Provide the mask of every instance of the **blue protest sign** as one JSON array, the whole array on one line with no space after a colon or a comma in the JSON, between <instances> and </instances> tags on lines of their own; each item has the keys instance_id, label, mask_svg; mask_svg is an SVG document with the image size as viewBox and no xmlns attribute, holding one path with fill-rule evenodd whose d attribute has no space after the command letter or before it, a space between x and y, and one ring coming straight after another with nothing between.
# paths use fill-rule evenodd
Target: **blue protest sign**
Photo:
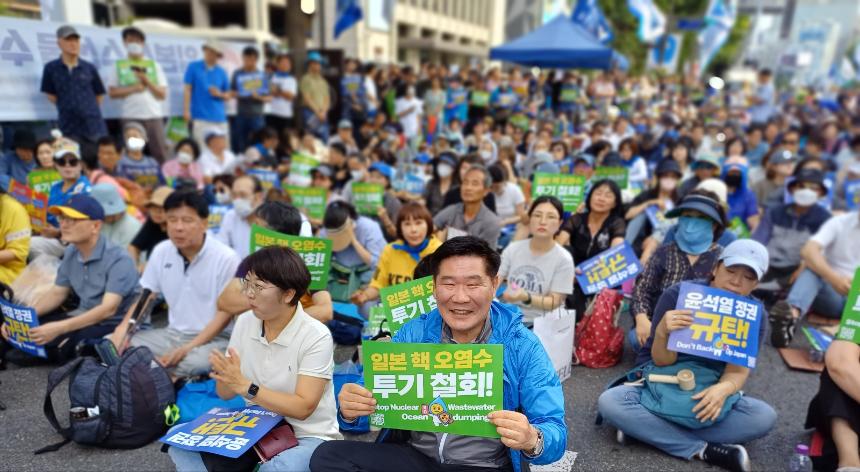
<instances>
[{"instance_id":1,"label":"blue protest sign","mask_svg":"<svg viewBox=\"0 0 860 472\"><path fill-rule=\"evenodd\" d=\"M659 208L657 205L651 205L646 208L645 212L648 219L653 229L654 228L658 228L666 219L663 212Z\"/></svg>"},{"instance_id":2,"label":"blue protest sign","mask_svg":"<svg viewBox=\"0 0 860 472\"><path fill-rule=\"evenodd\" d=\"M209 205L208 228L213 234L217 234L220 229L221 223L225 214L232 208L232 205L213 204L215 205Z\"/></svg>"},{"instance_id":3,"label":"blue protest sign","mask_svg":"<svg viewBox=\"0 0 860 472\"><path fill-rule=\"evenodd\" d=\"M844 189L846 206L849 211L857 210L860 206L860 179L856 179L854 180L849 180L844 183Z\"/></svg>"},{"instance_id":4,"label":"blue protest sign","mask_svg":"<svg viewBox=\"0 0 860 472\"><path fill-rule=\"evenodd\" d=\"M629 244L625 243L621 245L614 246L579 265L576 277L581 288L586 295L594 294L605 288L615 287L636 276L641 270L641 264Z\"/></svg>"},{"instance_id":5,"label":"blue protest sign","mask_svg":"<svg viewBox=\"0 0 860 472\"><path fill-rule=\"evenodd\" d=\"M45 358L47 357L44 347L36 345L30 338L30 330L39 326L38 318L34 309L27 307L17 305L0 298L0 309L3 313L4 323L9 334L8 342L20 350L30 355Z\"/></svg>"},{"instance_id":6,"label":"blue protest sign","mask_svg":"<svg viewBox=\"0 0 860 472\"><path fill-rule=\"evenodd\" d=\"M255 91L259 95L268 95L268 84L266 78L262 72L255 72L249 73L244 72L237 74L236 78L238 93L239 96L244 98L251 97Z\"/></svg>"},{"instance_id":7,"label":"blue protest sign","mask_svg":"<svg viewBox=\"0 0 860 472\"><path fill-rule=\"evenodd\" d=\"M205 414L190 422L178 426L168 432L160 441L172 446L191 451L200 452L206 452L236 459L253 446L267 433L281 421L283 417L258 406L249 407L228 409L214 408Z\"/></svg>"},{"instance_id":8,"label":"blue protest sign","mask_svg":"<svg viewBox=\"0 0 860 472\"><path fill-rule=\"evenodd\" d=\"M249 169L246 174L255 176L260 182L264 190L268 191L272 188L280 188L280 180L277 172L272 170L260 169Z\"/></svg>"},{"instance_id":9,"label":"blue protest sign","mask_svg":"<svg viewBox=\"0 0 860 472\"><path fill-rule=\"evenodd\" d=\"M671 332L668 346L670 350L730 363L749 368L755 368L759 342L759 329L763 313L763 308L760 302L727 291L683 281L675 309L692 310L694 319L690 328Z\"/></svg>"}]
</instances>

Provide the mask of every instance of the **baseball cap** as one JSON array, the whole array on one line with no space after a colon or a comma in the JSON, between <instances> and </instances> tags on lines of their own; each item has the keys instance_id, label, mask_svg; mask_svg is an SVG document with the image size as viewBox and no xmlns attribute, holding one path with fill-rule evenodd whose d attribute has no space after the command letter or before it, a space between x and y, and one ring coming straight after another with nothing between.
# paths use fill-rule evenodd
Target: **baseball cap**
<instances>
[{"instance_id":1,"label":"baseball cap","mask_svg":"<svg viewBox=\"0 0 860 472\"><path fill-rule=\"evenodd\" d=\"M222 57L224 49L221 43L213 39L209 39L202 47L205 49L209 49L216 53L220 57Z\"/></svg>"},{"instance_id":2,"label":"baseball cap","mask_svg":"<svg viewBox=\"0 0 860 472\"><path fill-rule=\"evenodd\" d=\"M704 166L710 166L714 167L718 170L722 169L719 157L713 154L707 153L700 153L692 164L692 169L695 170Z\"/></svg>"},{"instance_id":3,"label":"baseball cap","mask_svg":"<svg viewBox=\"0 0 860 472\"><path fill-rule=\"evenodd\" d=\"M88 195L79 194L73 196L67 201L65 205L49 206L48 213L55 215L62 215L69 218L80 220L103 220L105 215L104 210L97 200Z\"/></svg>"},{"instance_id":4,"label":"baseball cap","mask_svg":"<svg viewBox=\"0 0 860 472\"><path fill-rule=\"evenodd\" d=\"M581 153L576 156L574 160L574 166L579 165L577 164L583 163L591 167L594 167L594 163L595 161L594 157L590 154L585 153Z\"/></svg>"},{"instance_id":5,"label":"baseball cap","mask_svg":"<svg viewBox=\"0 0 860 472\"><path fill-rule=\"evenodd\" d=\"M54 153L53 155L54 159L58 159L63 157L68 154L71 154L78 158L82 158L81 157L80 147L78 143L67 138L62 138L53 148Z\"/></svg>"},{"instance_id":6,"label":"baseball cap","mask_svg":"<svg viewBox=\"0 0 860 472\"><path fill-rule=\"evenodd\" d=\"M338 129L352 129L353 126L351 121L347 119L343 119L338 122Z\"/></svg>"},{"instance_id":7,"label":"baseball cap","mask_svg":"<svg viewBox=\"0 0 860 472\"><path fill-rule=\"evenodd\" d=\"M114 215L124 213L126 210L126 205L115 186L109 183L101 183L93 186L90 194L102 207L105 215Z\"/></svg>"},{"instance_id":8,"label":"baseball cap","mask_svg":"<svg viewBox=\"0 0 860 472\"><path fill-rule=\"evenodd\" d=\"M680 216L684 210L693 210L701 213L710 218L721 226L725 226L725 223L720 214L719 207L719 203L712 199L701 195L687 195L679 205L665 214L666 218L675 218Z\"/></svg>"},{"instance_id":9,"label":"baseball cap","mask_svg":"<svg viewBox=\"0 0 860 472\"><path fill-rule=\"evenodd\" d=\"M307 61L310 62L314 62L323 63L323 59L320 53L315 51L313 51L308 53L307 57Z\"/></svg>"},{"instance_id":10,"label":"baseball cap","mask_svg":"<svg viewBox=\"0 0 860 472\"><path fill-rule=\"evenodd\" d=\"M80 35L73 26L69 25L63 25L57 29L56 34L57 39L66 39L70 37L75 36L80 37Z\"/></svg>"},{"instance_id":11,"label":"baseball cap","mask_svg":"<svg viewBox=\"0 0 860 472\"><path fill-rule=\"evenodd\" d=\"M205 131L204 140L207 144L211 138L216 137L226 137L226 132L222 129L218 127L212 127Z\"/></svg>"},{"instance_id":12,"label":"baseball cap","mask_svg":"<svg viewBox=\"0 0 860 472\"><path fill-rule=\"evenodd\" d=\"M679 164L672 158L668 158L661 161L658 165L656 169L656 175L660 176L668 173L672 173L676 174L679 178L683 175L680 168Z\"/></svg>"},{"instance_id":13,"label":"baseball cap","mask_svg":"<svg viewBox=\"0 0 860 472\"><path fill-rule=\"evenodd\" d=\"M731 267L740 265L751 268L756 274L759 281L768 270L769 256L767 249L760 243L751 239L738 239L728 245L723 251L719 259L727 267Z\"/></svg>"},{"instance_id":14,"label":"baseball cap","mask_svg":"<svg viewBox=\"0 0 860 472\"><path fill-rule=\"evenodd\" d=\"M791 151L787 150L782 150L774 153L769 160L769 163L775 165L779 164L797 162L798 158Z\"/></svg>"},{"instance_id":15,"label":"baseball cap","mask_svg":"<svg viewBox=\"0 0 860 472\"><path fill-rule=\"evenodd\" d=\"M396 172L394 168L393 168L387 164L380 162L378 162L371 165L368 170L378 172L383 175L391 182L393 181Z\"/></svg>"},{"instance_id":16,"label":"baseball cap","mask_svg":"<svg viewBox=\"0 0 860 472\"><path fill-rule=\"evenodd\" d=\"M310 171L311 176L314 177L314 174L319 174L327 177L331 179L334 175L334 170L331 166L326 164L322 164L314 168Z\"/></svg>"},{"instance_id":17,"label":"baseball cap","mask_svg":"<svg viewBox=\"0 0 860 472\"><path fill-rule=\"evenodd\" d=\"M795 176L794 181L792 181L792 184L801 182L818 184L819 186L824 187L824 183L825 177L821 171L817 169L807 168L799 171Z\"/></svg>"},{"instance_id":18,"label":"baseball cap","mask_svg":"<svg viewBox=\"0 0 860 472\"><path fill-rule=\"evenodd\" d=\"M149 199L145 202L144 206L156 206L163 207L166 200L169 196L173 193L174 189L170 187L164 186L160 186L153 191Z\"/></svg>"}]
</instances>

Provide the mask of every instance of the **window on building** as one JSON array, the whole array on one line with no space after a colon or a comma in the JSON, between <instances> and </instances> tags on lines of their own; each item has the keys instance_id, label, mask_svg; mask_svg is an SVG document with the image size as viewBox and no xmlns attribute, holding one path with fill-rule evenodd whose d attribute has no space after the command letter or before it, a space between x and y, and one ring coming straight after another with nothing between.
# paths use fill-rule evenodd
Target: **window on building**
<instances>
[{"instance_id":1,"label":"window on building","mask_svg":"<svg viewBox=\"0 0 860 472\"><path fill-rule=\"evenodd\" d=\"M193 22L192 17L192 11L190 2L186 3L178 3L142 2L140 3L133 3L132 8L134 17L147 18L157 18L171 21L184 26L192 26ZM241 23L244 24L244 5L241 9L242 18ZM213 16L213 24L215 19Z\"/></svg>"},{"instance_id":2,"label":"window on building","mask_svg":"<svg viewBox=\"0 0 860 472\"><path fill-rule=\"evenodd\" d=\"M215 28L231 26L232 25L247 26L245 5L243 1L242 3L213 3L209 4L209 14L211 26Z\"/></svg>"}]
</instances>

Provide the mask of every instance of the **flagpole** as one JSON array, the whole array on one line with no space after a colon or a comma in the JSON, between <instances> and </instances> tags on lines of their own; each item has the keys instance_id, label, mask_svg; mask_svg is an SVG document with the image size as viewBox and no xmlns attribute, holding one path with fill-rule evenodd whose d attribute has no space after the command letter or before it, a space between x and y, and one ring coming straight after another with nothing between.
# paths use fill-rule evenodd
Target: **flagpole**
<instances>
[{"instance_id":1,"label":"flagpole","mask_svg":"<svg viewBox=\"0 0 860 472\"><path fill-rule=\"evenodd\" d=\"M317 0L319 8L320 30L320 49L322 50L326 49L326 39L325 16L326 4L329 3L322 0Z\"/></svg>"}]
</instances>

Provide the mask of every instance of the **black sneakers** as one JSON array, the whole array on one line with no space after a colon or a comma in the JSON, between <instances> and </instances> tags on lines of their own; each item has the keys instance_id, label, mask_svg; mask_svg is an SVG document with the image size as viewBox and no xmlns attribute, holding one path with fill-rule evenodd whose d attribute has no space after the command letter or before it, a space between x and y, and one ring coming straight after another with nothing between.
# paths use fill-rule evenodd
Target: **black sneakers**
<instances>
[{"instance_id":1,"label":"black sneakers","mask_svg":"<svg viewBox=\"0 0 860 472\"><path fill-rule=\"evenodd\" d=\"M732 444L708 443L703 455L703 460L710 464L735 472L749 472L751 469L751 463L747 452L743 446Z\"/></svg>"},{"instance_id":2,"label":"black sneakers","mask_svg":"<svg viewBox=\"0 0 860 472\"><path fill-rule=\"evenodd\" d=\"M791 307L786 300L781 300L775 304L770 311L771 331L771 344L777 348L785 348L790 344L793 338L796 321L792 315Z\"/></svg>"}]
</instances>

